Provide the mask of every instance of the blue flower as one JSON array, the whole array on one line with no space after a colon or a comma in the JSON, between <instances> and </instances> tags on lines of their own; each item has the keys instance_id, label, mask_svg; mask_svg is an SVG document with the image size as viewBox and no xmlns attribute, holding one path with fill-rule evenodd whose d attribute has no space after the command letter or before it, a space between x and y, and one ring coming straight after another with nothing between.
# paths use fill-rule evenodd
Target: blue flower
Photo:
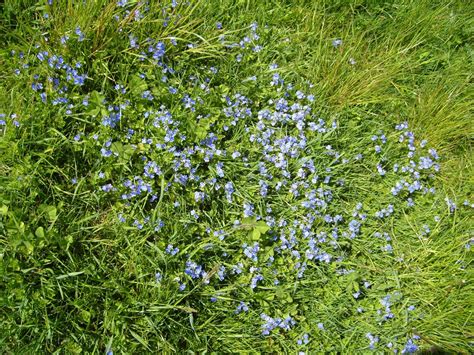
<instances>
[{"instance_id":1,"label":"blue flower","mask_svg":"<svg viewBox=\"0 0 474 355\"><path fill-rule=\"evenodd\" d=\"M405 345L405 346L401 353L403 354L410 353L414 353L418 350L418 346L415 344L414 344L412 339L409 339Z\"/></svg>"},{"instance_id":2,"label":"blue flower","mask_svg":"<svg viewBox=\"0 0 474 355\"><path fill-rule=\"evenodd\" d=\"M155 279L157 283L160 283L162 280L162 274L159 272L158 271L155 275Z\"/></svg>"},{"instance_id":3,"label":"blue flower","mask_svg":"<svg viewBox=\"0 0 474 355\"><path fill-rule=\"evenodd\" d=\"M257 286L257 282L263 280L263 276L259 274L255 276L254 276L251 281L250 288L253 289Z\"/></svg>"},{"instance_id":4,"label":"blue flower","mask_svg":"<svg viewBox=\"0 0 474 355\"><path fill-rule=\"evenodd\" d=\"M374 337L371 333L367 333L366 336L369 340L370 341L369 348L373 350L378 342L379 342L379 337L375 336Z\"/></svg>"},{"instance_id":5,"label":"blue flower","mask_svg":"<svg viewBox=\"0 0 474 355\"><path fill-rule=\"evenodd\" d=\"M243 206L244 210L244 217L249 217L253 216L254 212L253 213L254 208L253 204L252 204L245 202Z\"/></svg>"},{"instance_id":6,"label":"blue flower","mask_svg":"<svg viewBox=\"0 0 474 355\"><path fill-rule=\"evenodd\" d=\"M201 277L203 275L204 271L201 265L199 265L194 262L190 260L189 259L186 263L185 274L189 275L190 276L194 279Z\"/></svg>"},{"instance_id":7,"label":"blue flower","mask_svg":"<svg viewBox=\"0 0 474 355\"><path fill-rule=\"evenodd\" d=\"M254 242L253 246L249 246L246 244L243 245L244 253L247 257L251 259L255 262L259 261L258 260L258 253L260 249L259 244L258 242Z\"/></svg>"},{"instance_id":8,"label":"blue flower","mask_svg":"<svg viewBox=\"0 0 474 355\"><path fill-rule=\"evenodd\" d=\"M115 191L116 190L113 186L112 184L107 184L105 185L104 185L100 188L105 192Z\"/></svg>"},{"instance_id":9,"label":"blue flower","mask_svg":"<svg viewBox=\"0 0 474 355\"><path fill-rule=\"evenodd\" d=\"M237 309L235 311L236 314L238 314L242 312L248 312L249 308L248 308L247 304L241 301L240 300L238 307L237 305Z\"/></svg>"},{"instance_id":10,"label":"blue flower","mask_svg":"<svg viewBox=\"0 0 474 355\"><path fill-rule=\"evenodd\" d=\"M216 165L216 172L219 177L223 178L224 176L224 169L223 171L224 164L222 162L218 162Z\"/></svg>"},{"instance_id":11,"label":"blue flower","mask_svg":"<svg viewBox=\"0 0 474 355\"><path fill-rule=\"evenodd\" d=\"M191 210L190 214L192 214L190 215L196 219L196 221L199 217L199 216L195 210Z\"/></svg>"},{"instance_id":12,"label":"blue flower","mask_svg":"<svg viewBox=\"0 0 474 355\"><path fill-rule=\"evenodd\" d=\"M273 318L269 316L264 313L261 314L261 319L265 321L265 322L262 326L262 335L269 335L271 331L278 327L282 329L287 331L291 329L291 327L295 325L297 323L290 317L286 317L285 319L277 318Z\"/></svg>"},{"instance_id":13,"label":"blue flower","mask_svg":"<svg viewBox=\"0 0 474 355\"><path fill-rule=\"evenodd\" d=\"M78 41L80 42L84 40L85 36L81 30L79 26L77 26L75 30L75 33L78 37Z\"/></svg>"},{"instance_id":14,"label":"blue flower","mask_svg":"<svg viewBox=\"0 0 474 355\"><path fill-rule=\"evenodd\" d=\"M149 90L147 90L142 93L142 98L144 98L151 101L154 100L154 97Z\"/></svg>"},{"instance_id":15,"label":"blue flower","mask_svg":"<svg viewBox=\"0 0 474 355\"><path fill-rule=\"evenodd\" d=\"M332 41L332 45L336 48L342 45L343 42L342 39L335 39Z\"/></svg>"},{"instance_id":16,"label":"blue flower","mask_svg":"<svg viewBox=\"0 0 474 355\"><path fill-rule=\"evenodd\" d=\"M177 254L179 252L179 248L175 247L171 244L168 244L167 248L166 248L165 252L173 256Z\"/></svg>"}]
</instances>

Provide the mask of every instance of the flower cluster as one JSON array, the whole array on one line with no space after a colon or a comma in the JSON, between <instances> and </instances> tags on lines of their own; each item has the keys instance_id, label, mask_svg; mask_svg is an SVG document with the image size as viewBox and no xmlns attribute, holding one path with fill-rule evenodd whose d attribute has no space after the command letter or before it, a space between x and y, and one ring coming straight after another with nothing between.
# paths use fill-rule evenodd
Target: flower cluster
<instances>
[{"instance_id":1,"label":"flower cluster","mask_svg":"<svg viewBox=\"0 0 474 355\"><path fill-rule=\"evenodd\" d=\"M350 128L344 118L325 117L320 112L313 83L293 83L275 62L267 66L265 71L252 73L236 87L226 87L224 75L216 63L206 63L198 71L178 62L171 53L190 53L199 48L200 42L178 43L176 38L152 39L141 33L121 33L124 56L130 61L130 74L106 79L107 90L97 91L104 79L92 70L84 60L76 60L69 51L89 40L87 29L77 27L58 38L57 53L36 44L31 54L11 53L19 65L15 75L31 77L30 93L39 106L52 108L66 122L62 133L76 151L86 150L94 158L93 171L68 177L76 187L79 182L100 181L94 188L99 200L111 205L118 226L125 233L133 233L157 248L175 269L149 270L156 287L173 287L180 295L202 287L213 288L202 302L211 307L224 304L214 296L223 293L239 305L228 308L237 317L260 315L261 335L272 336L280 331L291 332L304 317L301 310L290 312L268 308L263 312L248 312L258 305L250 298L256 294L264 301L266 289L294 285L321 270L345 278L354 277L348 289L349 302L359 303L372 290L367 280L361 289L355 280L354 270L344 269L343 263L352 257L351 247L361 238L380 244L375 252L391 257L397 250L388 224L413 208L418 198L435 195L434 178L440 170L440 157L411 131L406 121L363 136L359 147L348 139ZM221 45L239 65L248 64L264 47L258 25L254 22L242 37L220 36ZM132 1L120 0L117 4L117 26L125 20L139 22L149 10L145 1L135 8ZM388 294L380 300L379 322L394 320L399 294ZM360 175L382 187L378 201L369 200L363 193L371 187L357 185ZM10 113L0 115L0 133L10 126L20 127L23 117ZM403 347L403 354L417 351L412 337ZM368 333L369 347L374 350L380 340L379 336ZM450 214L458 208L455 201L445 197ZM430 235L432 226L424 224L420 232L425 237ZM343 40L333 39L332 47L343 50ZM309 344L307 333L297 340L299 345ZM322 322L315 326L322 332L325 328ZM271 318L267 313L287 316ZM174 0L170 6L174 9L179 5ZM215 26L220 31L224 25L219 23ZM354 308L363 314L363 307Z\"/></svg>"}]
</instances>

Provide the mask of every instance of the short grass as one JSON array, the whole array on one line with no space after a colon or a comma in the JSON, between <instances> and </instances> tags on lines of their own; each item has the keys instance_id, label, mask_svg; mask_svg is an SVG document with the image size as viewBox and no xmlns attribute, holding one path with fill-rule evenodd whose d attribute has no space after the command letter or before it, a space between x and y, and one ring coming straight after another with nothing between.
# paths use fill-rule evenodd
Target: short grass
<instances>
[{"instance_id":1,"label":"short grass","mask_svg":"<svg viewBox=\"0 0 474 355\"><path fill-rule=\"evenodd\" d=\"M337 1L176 1L121 1L62 1L6 1L1 9L0 112L6 115L0 129L1 348L5 353L267 352L381 352L418 350L454 353L472 353L472 206L473 64L474 7L466 1ZM287 156L284 169L264 159L284 145L275 139L302 138L293 124L277 120L271 140L265 142L256 112L265 109L276 112L274 103L286 93L289 103L305 102L312 110L311 121L325 120L324 132L305 131L306 146ZM439 153L440 171L416 168L418 179L400 168L429 155L428 146ZM409 159L406 140L401 144L395 125L406 121L415 136L416 154ZM391 190L402 176L411 183L417 181L430 190L392 195ZM328 206L313 208L314 222L302 206L313 189ZM132 190L123 183L139 175L151 189L121 198ZM279 322L266 335L263 315L288 321L288 330ZM317 257L307 257L309 235L317 240ZM56 68L46 60L61 55L70 68ZM258 241L257 262L242 251ZM362 225L353 239L348 224L354 217ZM374 214L392 204L395 211L383 219ZM314 162L315 172L307 167L303 176L296 174L309 158ZM144 176L144 162L156 162L162 171L153 173L153 164ZM230 181L235 189L230 203L224 190ZM245 202L253 205L253 216L244 217ZM298 99L297 90L314 97L314 101ZM195 261L203 270L190 267L185 275L186 261ZM165 54L147 46L164 42ZM269 85L277 72L284 84ZM237 120L223 111L228 106L237 113ZM267 198L262 196L262 181L269 185ZM324 220L341 214L342 222ZM371 139L385 134L387 143ZM180 175L187 175L188 183L179 183ZM252 101L238 101L238 92ZM264 277L251 288L255 275ZM231 271L241 263L242 274ZM170 140L169 133L176 128L179 132ZM429 141L426 148L419 147L422 139ZM140 48L132 48L131 35ZM381 177L376 165L387 172ZM85 40L74 30L79 26ZM178 252L166 250L171 243ZM153 116L162 117L154 126ZM235 150L243 156L230 157Z\"/></svg>"}]
</instances>

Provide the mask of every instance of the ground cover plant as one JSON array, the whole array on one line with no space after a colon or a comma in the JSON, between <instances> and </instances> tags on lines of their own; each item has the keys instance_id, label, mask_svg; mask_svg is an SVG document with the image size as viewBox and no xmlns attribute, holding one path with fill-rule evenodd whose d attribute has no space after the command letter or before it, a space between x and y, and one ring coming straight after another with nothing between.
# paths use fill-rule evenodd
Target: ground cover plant
<instances>
[{"instance_id":1,"label":"ground cover plant","mask_svg":"<svg viewBox=\"0 0 474 355\"><path fill-rule=\"evenodd\" d=\"M466 2L401 1L136 1L10 1L4 3L1 15L2 27L0 113L0 220L2 288L0 345L5 353L276 352L394 352L439 351L467 353L472 351L472 172L470 140L472 136L472 8Z\"/></svg>"}]
</instances>

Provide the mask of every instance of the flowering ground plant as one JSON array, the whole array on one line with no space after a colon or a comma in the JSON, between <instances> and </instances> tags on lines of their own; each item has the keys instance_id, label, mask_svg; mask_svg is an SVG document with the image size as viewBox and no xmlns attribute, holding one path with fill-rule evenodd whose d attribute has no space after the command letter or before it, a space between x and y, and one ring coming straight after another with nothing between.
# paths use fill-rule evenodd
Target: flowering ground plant
<instances>
[{"instance_id":1,"label":"flowering ground plant","mask_svg":"<svg viewBox=\"0 0 474 355\"><path fill-rule=\"evenodd\" d=\"M1 52L5 65L0 124L2 184L0 191L3 278L5 285L2 307L5 317L3 341L9 351L114 352L199 351L357 352L382 351L409 353L435 345L462 352L470 348L466 326L470 307L462 295L471 291L467 283L472 239L467 232L473 204L463 179L454 191L443 169L457 161L437 134L443 126L422 130L422 123L400 107L402 100L376 77L397 80L397 63L380 63L382 74L364 64L362 39L347 33L340 37L332 33L338 21L333 9L320 8L334 28L320 29L318 49L299 59L299 45L307 51L316 35L303 42L294 24L272 24L272 11L285 21L285 6L257 5L254 19L244 15L245 6L228 2L236 11L234 15L222 14L218 3L122 1L64 3L51 1L41 2L17 14L22 5L9 3L4 13L7 47ZM403 60L424 73L432 73L418 62L417 52ZM308 73L295 68L311 63L328 71ZM347 92L347 87L366 75L374 79ZM459 115L468 115L462 98L453 107ZM436 7L424 20L428 24L445 10ZM290 7L294 18L304 20L298 9ZM418 8L402 3L413 15ZM404 18L400 10L389 8L395 15ZM357 14L360 27L367 16ZM313 29L315 19L305 24Z\"/></svg>"}]
</instances>

